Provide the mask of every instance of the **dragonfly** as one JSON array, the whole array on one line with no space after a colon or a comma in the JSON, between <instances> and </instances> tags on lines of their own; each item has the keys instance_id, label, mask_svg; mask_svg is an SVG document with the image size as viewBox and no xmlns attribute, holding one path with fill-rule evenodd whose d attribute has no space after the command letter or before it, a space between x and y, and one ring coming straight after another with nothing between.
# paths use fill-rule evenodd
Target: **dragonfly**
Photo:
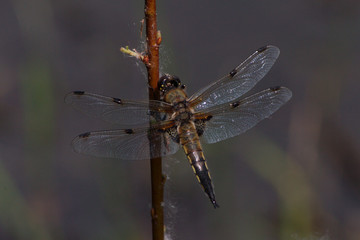
<instances>
[{"instance_id":1,"label":"dragonfly","mask_svg":"<svg viewBox=\"0 0 360 240\"><path fill-rule=\"evenodd\" d=\"M108 97L82 91L75 91L66 95L65 102L88 115L96 117L117 125L118 129L89 132L78 135L72 142L73 149L77 152L98 157L131 160L148 159L166 156L176 153L181 146L199 183L215 208L219 207L215 197L214 188L202 148L201 142L212 144L225 140L243 133L253 127L262 120L269 117L292 97L292 93L287 87L273 87L246 97L241 97L255 86L269 71L280 54L280 50L274 46L268 45L258 49L243 62L223 77L188 97L185 91L185 87L178 77L166 73L159 79L158 84L160 99L147 101L135 101L112 97Z\"/></svg>"}]
</instances>

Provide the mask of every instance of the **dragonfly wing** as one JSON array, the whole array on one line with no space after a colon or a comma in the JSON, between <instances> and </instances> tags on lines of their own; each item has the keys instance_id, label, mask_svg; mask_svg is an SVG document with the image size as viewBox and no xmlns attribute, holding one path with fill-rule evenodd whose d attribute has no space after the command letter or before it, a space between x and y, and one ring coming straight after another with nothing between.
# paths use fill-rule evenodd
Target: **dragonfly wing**
<instances>
[{"instance_id":1,"label":"dragonfly wing","mask_svg":"<svg viewBox=\"0 0 360 240\"><path fill-rule=\"evenodd\" d=\"M156 129L142 128L144 129L127 129L103 131L85 133L78 136L72 141L72 146L76 152L98 157L113 158L117 158L127 160L132 160L147 159L169 155L176 153L179 148L179 145L171 139L167 132ZM150 143L152 144L157 141L161 144L161 148L156 150L150 154ZM150 137L153 141L148 141Z\"/></svg>"},{"instance_id":2,"label":"dragonfly wing","mask_svg":"<svg viewBox=\"0 0 360 240\"><path fill-rule=\"evenodd\" d=\"M65 102L72 105L74 108L79 110L88 115L102 119L108 122L126 127L145 125L145 124L149 125L149 118L155 114L155 113L164 114L171 111L171 105L164 102L151 100L150 102L132 101L98 95L81 91L75 91L66 95Z\"/></svg>"},{"instance_id":3,"label":"dragonfly wing","mask_svg":"<svg viewBox=\"0 0 360 240\"><path fill-rule=\"evenodd\" d=\"M259 49L233 70L227 75L208 86L195 93L190 99L192 107L197 111L203 110L221 104L235 100L247 92L257 84L268 72L273 65L280 54L280 50L274 46L267 46Z\"/></svg>"},{"instance_id":4,"label":"dragonfly wing","mask_svg":"<svg viewBox=\"0 0 360 240\"><path fill-rule=\"evenodd\" d=\"M200 112L195 114L198 115L207 116L202 137L207 143L215 143L241 134L253 127L262 120L269 117L291 98L292 92L288 89L284 87L279 87L275 88L272 88L265 90L241 100L236 100L233 102L220 105L207 110L202 113Z\"/></svg>"}]
</instances>

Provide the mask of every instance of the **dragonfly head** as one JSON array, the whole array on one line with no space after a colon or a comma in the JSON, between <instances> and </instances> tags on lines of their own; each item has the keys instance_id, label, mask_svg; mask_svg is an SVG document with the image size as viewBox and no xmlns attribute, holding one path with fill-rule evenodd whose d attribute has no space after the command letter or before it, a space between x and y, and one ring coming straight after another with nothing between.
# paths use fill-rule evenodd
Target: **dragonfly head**
<instances>
[{"instance_id":1,"label":"dragonfly head","mask_svg":"<svg viewBox=\"0 0 360 240\"><path fill-rule=\"evenodd\" d=\"M158 88L162 95L169 91L173 89L180 88L184 88L179 78L175 76L168 74L166 74L161 77L160 78L158 82Z\"/></svg>"}]
</instances>

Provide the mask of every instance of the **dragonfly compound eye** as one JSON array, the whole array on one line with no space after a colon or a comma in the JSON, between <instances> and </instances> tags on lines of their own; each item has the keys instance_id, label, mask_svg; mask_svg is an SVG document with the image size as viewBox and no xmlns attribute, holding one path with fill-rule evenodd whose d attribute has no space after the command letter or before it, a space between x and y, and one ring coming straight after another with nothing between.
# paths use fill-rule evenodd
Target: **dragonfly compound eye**
<instances>
[{"instance_id":1,"label":"dragonfly compound eye","mask_svg":"<svg viewBox=\"0 0 360 240\"><path fill-rule=\"evenodd\" d=\"M181 87L181 82L179 78L175 76L173 76L169 74L165 74L159 79L158 83L158 87L160 91L164 92L168 91L172 89Z\"/></svg>"}]
</instances>

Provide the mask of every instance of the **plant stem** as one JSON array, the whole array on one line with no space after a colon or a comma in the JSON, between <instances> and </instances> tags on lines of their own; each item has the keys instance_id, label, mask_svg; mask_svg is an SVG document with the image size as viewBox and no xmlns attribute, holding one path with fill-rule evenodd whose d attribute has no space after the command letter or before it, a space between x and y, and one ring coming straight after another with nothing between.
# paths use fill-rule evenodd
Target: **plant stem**
<instances>
[{"instance_id":1,"label":"plant stem","mask_svg":"<svg viewBox=\"0 0 360 240\"><path fill-rule=\"evenodd\" d=\"M150 61L146 65L148 74L149 92L149 99L151 100L159 98L157 87L157 83L159 78L159 45L157 37L156 7L156 0L145 0L145 17L146 27L147 49L147 55ZM151 174L152 196L152 207L151 211L153 240L164 240L164 216L163 212L164 178L162 172L162 158L151 158ZM158 150L161 146L160 143L150 143L150 151Z\"/></svg>"}]
</instances>

